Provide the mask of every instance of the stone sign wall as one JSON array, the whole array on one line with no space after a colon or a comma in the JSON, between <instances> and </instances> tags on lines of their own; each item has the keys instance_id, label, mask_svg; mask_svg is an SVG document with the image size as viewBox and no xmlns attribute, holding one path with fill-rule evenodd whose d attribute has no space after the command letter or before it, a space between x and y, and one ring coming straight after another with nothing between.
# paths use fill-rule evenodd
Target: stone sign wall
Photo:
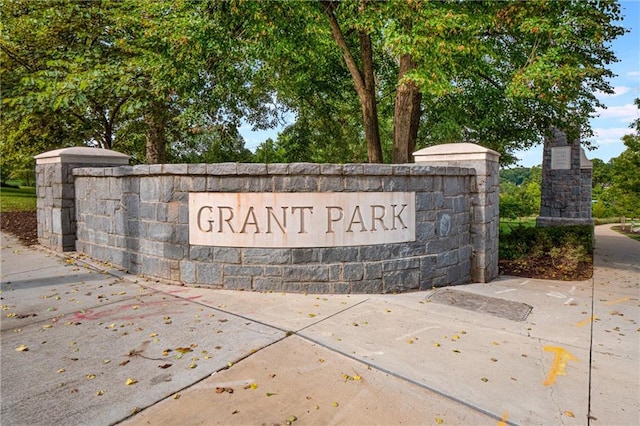
<instances>
[{"instance_id":1,"label":"stone sign wall","mask_svg":"<svg viewBox=\"0 0 640 426\"><path fill-rule=\"evenodd\" d=\"M537 226L589 225L593 225L592 210L592 163L587 159L578 139L569 142L565 133L557 129L553 129L551 137L545 140L543 155L543 177L541 191L541 208L540 215L537 219Z\"/></svg>"},{"instance_id":2,"label":"stone sign wall","mask_svg":"<svg viewBox=\"0 0 640 426\"><path fill-rule=\"evenodd\" d=\"M411 164L403 165L357 164L225 164L176 164L108 167L78 167L73 170L73 189L66 202L75 205L75 233L64 238L74 238L76 249L96 259L114 264L134 273L192 285L231 289L326 293L371 293L396 292L467 283L473 280L489 281L497 275L497 234L486 232L487 224L497 218L497 205L488 209L479 200L478 189L484 187L474 168L468 166ZM39 180L39 191L58 184L44 181L44 177ZM41 235L46 235L52 223L41 223ZM36 173L43 174L47 166L38 163ZM39 243L51 246L45 237Z\"/></svg>"}]
</instances>

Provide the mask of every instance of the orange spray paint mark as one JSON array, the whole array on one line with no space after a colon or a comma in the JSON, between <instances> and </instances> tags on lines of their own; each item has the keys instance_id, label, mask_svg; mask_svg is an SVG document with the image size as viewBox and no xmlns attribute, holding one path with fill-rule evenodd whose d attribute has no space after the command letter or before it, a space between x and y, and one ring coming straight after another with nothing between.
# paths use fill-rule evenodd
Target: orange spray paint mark
<instances>
[{"instance_id":1,"label":"orange spray paint mark","mask_svg":"<svg viewBox=\"0 0 640 426\"><path fill-rule=\"evenodd\" d=\"M501 417L501 419L497 424L497 426L507 426L507 421L509 416L508 412L504 411Z\"/></svg>"},{"instance_id":2,"label":"orange spray paint mark","mask_svg":"<svg viewBox=\"0 0 640 426\"><path fill-rule=\"evenodd\" d=\"M578 359L566 350L564 348L553 346L544 346L543 349L548 352L553 352L555 355L553 363L551 368L547 377L543 383L545 386L549 386L555 384L556 378L558 375L565 376L566 374L566 366L569 360L579 361Z\"/></svg>"},{"instance_id":3,"label":"orange spray paint mark","mask_svg":"<svg viewBox=\"0 0 640 426\"><path fill-rule=\"evenodd\" d=\"M625 302L631 300L631 298L629 297L625 297L614 300L605 302L605 303L607 306L611 306L620 303Z\"/></svg>"},{"instance_id":4,"label":"orange spray paint mark","mask_svg":"<svg viewBox=\"0 0 640 426\"><path fill-rule=\"evenodd\" d=\"M597 316L593 315L586 319L579 322L575 324L578 327L582 327L594 321L599 319Z\"/></svg>"}]
</instances>

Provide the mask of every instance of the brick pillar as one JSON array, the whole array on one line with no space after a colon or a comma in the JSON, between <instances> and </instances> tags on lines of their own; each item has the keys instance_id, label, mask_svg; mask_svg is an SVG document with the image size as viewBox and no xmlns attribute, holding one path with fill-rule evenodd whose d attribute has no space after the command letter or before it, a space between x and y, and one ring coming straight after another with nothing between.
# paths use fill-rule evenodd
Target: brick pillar
<instances>
[{"instance_id":1,"label":"brick pillar","mask_svg":"<svg viewBox=\"0 0 640 426\"><path fill-rule=\"evenodd\" d=\"M565 133L557 129L552 129L552 137L545 139L542 170L543 175L541 191L541 206L540 215L537 220L537 226L593 225L591 197L592 163L586 157L578 139L569 142Z\"/></svg>"},{"instance_id":2,"label":"brick pillar","mask_svg":"<svg viewBox=\"0 0 640 426\"><path fill-rule=\"evenodd\" d=\"M476 144L468 143L454 143L438 145L422 149L414 153L415 162L444 166L464 167L474 169L476 173L475 186L471 195L471 221L470 225L471 243L473 254L471 269L471 277L474 282L488 282L498 276L499 201L499 153Z\"/></svg>"},{"instance_id":3,"label":"brick pillar","mask_svg":"<svg viewBox=\"0 0 640 426\"><path fill-rule=\"evenodd\" d=\"M38 242L42 245L57 251L75 251L76 232L75 191L72 170L81 167L103 167L127 165L129 161L129 156L114 151L87 147L72 147L47 152L36 156L37 217L38 221Z\"/></svg>"}]
</instances>

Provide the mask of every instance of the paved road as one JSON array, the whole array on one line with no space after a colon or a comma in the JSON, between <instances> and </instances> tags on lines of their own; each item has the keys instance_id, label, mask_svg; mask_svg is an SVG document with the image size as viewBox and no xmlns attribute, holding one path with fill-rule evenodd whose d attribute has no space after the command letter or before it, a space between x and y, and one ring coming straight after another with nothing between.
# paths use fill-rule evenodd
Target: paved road
<instances>
[{"instance_id":1,"label":"paved road","mask_svg":"<svg viewBox=\"0 0 640 426\"><path fill-rule=\"evenodd\" d=\"M502 277L488 284L471 284L448 289L392 295L326 295L234 292L173 286L132 276L72 253L62 256L41 249L21 247L13 238L2 234L2 345L0 422L4 425L147 424L179 425L210 424L409 424L640 425L640 310L640 243L610 231L607 227L596 227L595 278L586 281L565 282Z\"/></svg>"}]
</instances>

